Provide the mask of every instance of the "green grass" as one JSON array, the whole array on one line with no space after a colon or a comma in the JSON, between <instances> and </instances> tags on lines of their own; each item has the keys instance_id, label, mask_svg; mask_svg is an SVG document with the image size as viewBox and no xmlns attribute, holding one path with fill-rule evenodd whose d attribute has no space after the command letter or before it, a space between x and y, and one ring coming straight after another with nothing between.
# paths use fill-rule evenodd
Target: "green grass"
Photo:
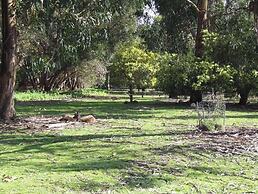
<instances>
[{"instance_id":1,"label":"green grass","mask_svg":"<svg viewBox=\"0 0 258 194\"><path fill-rule=\"evenodd\" d=\"M108 91L107 90L99 89L87 88L89 89L83 89L75 91L67 92L63 93L66 94L71 95L72 98L77 98L94 97L103 97L108 95Z\"/></svg>"},{"instance_id":2,"label":"green grass","mask_svg":"<svg viewBox=\"0 0 258 194\"><path fill-rule=\"evenodd\" d=\"M95 100L91 99L72 101L61 100L38 102L21 102L17 104L17 112L19 116L42 115L61 115L78 111L84 114L93 114L99 119L98 123L84 128L32 133L23 129L13 132L0 134L0 193L136 193L229 193L258 192L258 178L257 155L245 155L223 154L212 149L202 149L199 145L212 143L203 141L197 138L187 138L196 124L196 114L186 106L157 102L148 98L133 105L126 105L121 101ZM227 125L258 125L258 111L246 109L232 109L227 112Z\"/></svg>"},{"instance_id":3,"label":"green grass","mask_svg":"<svg viewBox=\"0 0 258 194\"><path fill-rule=\"evenodd\" d=\"M98 96L99 97L103 97L108 95L108 93L106 90L89 88L87 89L82 89L74 91L69 91L65 92L59 91L49 92L49 93L38 91L33 91L19 92L19 91L15 93L15 99L18 101L33 101L38 100L36 101L42 100L46 101L47 100L56 100L72 98L77 98L94 97Z\"/></svg>"},{"instance_id":4,"label":"green grass","mask_svg":"<svg viewBox=\"0 0 258 194\"><path fill-rule=\"evenodd\" d=\"M64 94L60 94L58 91L54 92L48 93L37 91L27 91L25 92L17 92L15 93L15 97L16 101L25 101L42 100L49 100L64 99L69 97L69 96Z\"/></svg>"}]
</instances>

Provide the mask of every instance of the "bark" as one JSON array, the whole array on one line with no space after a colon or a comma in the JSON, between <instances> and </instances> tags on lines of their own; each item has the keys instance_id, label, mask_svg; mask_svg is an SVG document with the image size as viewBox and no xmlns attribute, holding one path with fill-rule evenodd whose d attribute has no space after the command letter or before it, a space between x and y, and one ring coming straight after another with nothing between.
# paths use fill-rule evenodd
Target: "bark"
<instances>
[{"instance_id":1,"label":"bark","mask_svg":"<svg viewBox=\"0 0 258 194\"><path fill-rule=\"evenodd\" d=\"M2 16L2 36L3 40L2 53L2 58L0 70L0 118L4 120L8 120L14 117L15 115L14 101L13 97L16 78L16 74L17 52L16 27L16 0L1 0Z\"/></svg>"},{"instance_id":2,"label":"bark","mask_svg":"<svg viewBox=\"0 0 258 194\"><path fill-rule=\"evenodd\" d=\"M142 98L144 98L145 89L144 88L140 89L142 90Z\"/></svg>"},{"instance_id":3,"label":"bark","mask_svg":"<svg viewBox=\"0 0 258 194\"><path fill-rule=\"evenodd\" d=\"M204 48L203 31L206 27L207 29L207 18L208 4L208 0L198 0L198 5L197 3L198 11L198 16L197 27L197 31L195 43L195 56L201 58L203 58L204 52ZM202 92L198 90L194 90L192 91L191 92L190 99L190 103L202 102Z\"/></svg>"},{"instance_id":4,"label":"bark","mask_svg":"<svg viewBox=\"0 0 258 194\"><path fill-rule=\"evenodd\" d=\"M208 4L208 0L198 0L198 17L197 28L197 32L195 46L195 55L198 57L202 58L204 53L203 35L203 31L207 26L207 16Z\"/></svg>"},{"instance_id":5,"label":"bark","mask_svg":"<svg viewBox=\"0 0 258 194\"><path fill-rule=\"evenodd\" d=\"M106 89L109 90L111 89L110 84L110 72L107 72L106 77Z\"/></svg>"},{"instance_id":6,"label":"bark","mask_svg":"<svg viewBox=\"0 0 258 194\"><path fill-rule=\"evenodd\" d=\"M133 101L133 87L130 83L129 88L129 93L130 103L134 102Z\"/></svg>"},{"instance_id":7,"label":"bark","mask_svg":"<svg viewBox=\"0 0 258 194\"><path fill-rule=\"evenodd\" d=\"M254 0L250 2L249 5L249 11L253 13L254 15L254 24L256 36L256 53L258 53L258 0Z\"/></svg>"},{"instance_id":8,"label":"bark","mask_svg":"<svg viewBox=\"0 0 258 194\"><path fill-rule=\"evenodd\" d=\"M248 101L249 94L251 90L252 89L246 88L244 88L239 91L240 96L239 105L246 105Z\"/></svg>"}]
</instances>

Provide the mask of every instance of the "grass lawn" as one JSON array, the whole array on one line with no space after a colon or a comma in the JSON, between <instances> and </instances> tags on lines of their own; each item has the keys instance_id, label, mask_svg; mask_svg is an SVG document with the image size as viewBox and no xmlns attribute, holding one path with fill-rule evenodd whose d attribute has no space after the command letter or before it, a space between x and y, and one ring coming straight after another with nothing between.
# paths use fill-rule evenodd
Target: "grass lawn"
<instances>
[{"instance_id":1,"label":"grass lawn","mask_svg":"<svg viewBox=\"0 0 258 194\"><path fill-rule=\"evenodd\" d=\"M236 153L218 149L213 146L215 140L222 145L227 144L228 137L220 136L205 138L201 135L194 135L193 131L197 121L194 111L186 106L159 102L146 98L137 104L131 105L125 104L121 101L85 99L70 101L59 100L27 102L19 102L16 108L19 116L48 115L62 115L66 113L72 113L79 111L83 114L93 114L98 119L97 123L83 128L52 131L46 131L34 133L28 130L22 129L0 134L0 193L137 193L231 193L258 192L258 157L257 152L250 152ZM227 125L248 126L258 125L258 110L246 109L237 109L231 108L227 113Z\"/></svg>"}]
</instances>

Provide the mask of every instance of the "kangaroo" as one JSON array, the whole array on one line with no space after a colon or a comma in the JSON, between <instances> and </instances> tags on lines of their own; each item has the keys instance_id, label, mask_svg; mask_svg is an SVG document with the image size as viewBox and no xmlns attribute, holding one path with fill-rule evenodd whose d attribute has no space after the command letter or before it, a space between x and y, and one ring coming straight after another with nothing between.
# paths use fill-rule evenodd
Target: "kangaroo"
<instances>
[{"instance_id":1,"label":"kangaroo","mask_svg":"<svg viewBox=\"0 0 258 194\"><path fill-rule=\"evenodd\" d=\"M86 115L88 116L84 116L80 118L81 123L82 122L91 123L95 123L96 121L95 117L92 115Z\"/></svg>"},{"instance_id":2,"label":"kangaroo","mask_svg":"<svg viewBox=\"0 0 258 194\"><path fill-rule=\"evenodd\" d=\"M76 112L73 118L77 120L75 121L78 121L88 123L95 123L96 121L95 117L93 115L81 116L79 112Z\"/></svg>"},{"instance_id":3,"label":"kangaroo","mask_svg":"<svg viewBox=\"0 0 258 194\"><path fill-rule=\"evenodd\" d=\"M75 120L75 118L71 115L66 114L60 119L59 120L59 121L70 122L76 121Z\"/></svg>"},{"instance_id":4,"label":"kangaroo","mask_svg":"<svg viewBox=\"0 0 258 194\"><path fill-rule=\"evenodd\" d=\"M76 121L80 121L81 116L79 112L77 112L73 115L75 116L73 117Z\"/></svg>"}]
</instances>

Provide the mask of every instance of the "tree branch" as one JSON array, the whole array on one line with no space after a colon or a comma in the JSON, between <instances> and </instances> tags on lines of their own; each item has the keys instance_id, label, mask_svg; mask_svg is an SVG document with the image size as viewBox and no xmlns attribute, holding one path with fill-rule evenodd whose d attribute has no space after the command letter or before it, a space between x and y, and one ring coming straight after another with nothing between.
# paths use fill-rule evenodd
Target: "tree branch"
<instances>
[{"instance_id":1,"label":"tree branch","mask_svg":"<svg viewBox=\"0 0 258 194\"><path fill-rule=\"evenodd\" d=\"M198 7L195 3L190 0L186 0L187 2L193 6L196 10L198 13L200 11Z\"/></svg>"}]
</instances>

